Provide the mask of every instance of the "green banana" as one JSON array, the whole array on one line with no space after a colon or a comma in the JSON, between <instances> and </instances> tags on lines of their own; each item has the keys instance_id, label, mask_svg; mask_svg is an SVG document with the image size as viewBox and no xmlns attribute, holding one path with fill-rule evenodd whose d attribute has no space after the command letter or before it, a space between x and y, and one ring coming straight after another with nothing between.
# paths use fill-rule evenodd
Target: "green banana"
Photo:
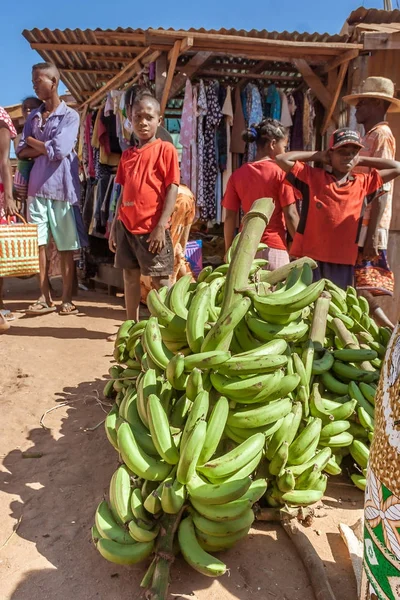
<instances>
[{"instance_id":1,"label":"green banana","mask_svg":"<svg viewBox=\"0 0 400 600\"><path fill-rule=\"evenodd\" d=\"M354 439L352 435L347 431L341 433L330 437L320 438L320 446L328 446L332 448L340 448L350 446Z\"/></svg>"},{"instance_id":2,"label":"green banana","mask_svg":"<svg viewBox=\"0 0 400 600\"><path fill-rule=\"evenodd\" d=\"M154 547L154 541L143 543L134 543L131 545L127 546L108 539L100 539L96 544L96 548L103 557L110 562L121 565L131 565L140 562L150 556ZM131 538L132 542L135 541Z\"/></svg>"},{"instance_id":3,"label":"green banana","mask_svg":"<svg viewBox=\"0 0 400 600\"><path fill-rule=\"evenodd\" d=\"M283 355L271 356L250 355L240 358L236 356L232 357L218 368L218 372L223 375L230 376L238 376L253 375L271 372L284 367L288 363L288 358Z\"/></svg>"},{"instance_id":4,"label":"green banana","mask_svg":"<svg viewBox=\"0 0 400 600\"><path fill-rule=\"evenodd\" d=\"M374 359L378 356L376 351L371 349L359 349L345 348L341 350L335 350L333 353L335 359L340 361L354 363L359 363L365 361L369 361Z\"/></svg>"},{"instance_id":5,"label":"green banana","mask_svg":"<svg viewBox=\"0 0 400 600\"><path fill-rule=\"evenodd\" d=\"M185 486L181 484L176 480L173 482L168 482L164 483L162 490L161 497L161 505L164 512L168 514L177 514L182 508L185 502L186 494Z\"/></svg>"},{"instance_id":6,"label":"green banana","mask_svg":"<svg viewBox=\"0 0 400 600\"><path fill-rule=\"evenodd\" d=\"M363 394L358 386L356 382L351 381L348 386L349 393L351 397L357 401L358 405L363 407L366 412L373 418L374 416L374 408L365 398Z\"/></svg>"},{"instance_id":7,"label":"green banana","mask_svg":"<svg viewBox=\"0 0 400 600\"><path fill-rule=\"evenodd\" d=\"M203 446L199 459L199 464L204 464L211 459L217 449L223 434L229 413L229 403L226 397L221 396L217 401L208 420L205 440Z\"/></svg>"},{"instance_id":8,"label":"green banana","mask_svg":"<svg viewBox=\"0 0 400 600\"><path fill-rule=\"evenodd\" d=\"M335 374L344 379L348 379L350 381L357 381L361 382L370 383L379 379L379 373L375 371L366 371L345 363L335 360L332 369Z\"/></svg>"},{"instance_id":9,"label":"green banana","mask_svg":"<svg viewBox=\"0 0 400 600\"><path fill-rule=\"evenodd\" d=\"M289 446L288 442L284 441L278 449L270 462L269 466L269 470L272 475L278 476L283 472L288 461L289 453Z\"/></svg>"},{"instance_id":10,"label":"green banana","mask_svg":"<svg viewBox=\"0 0 400 600\"><path fill-rule=\"evenodd\" d=\"M205 421L208 413L209 407L209 393L203 389L197 396L191 407L185 426L183 430L181 441L181 452L184 450L186 442L189 436L197 423L201 420Z\"/></svg>"},{"instance_id":11,"label":"green banana","mask_svg":"<svg viewBox=\"0 0 400 600\"><path fill-rule=\"evenodd\" d=\"M323 498L323 491L315 490L308 489L306 490L294 490L287 492L282 495L282 500L286 503L292 505L298 506L304 505L304 506L316 503Z\"/></svg>"},{"instance_id":12,"label":"green banana","mask_svg":"<svg viewBox=\"0 0 400 600\"><path fill-rule=\"evenodd\" d=\"M329 474L333 476L339 475L343 472L342 471L340 466L336 460L337 457L333 455L327 463L324 468L325 471Z\"/></svg>"},{"instance_id":13,"label":"green banana","mask_svg":"<svg viewBox=\"0 0 400 600\"><path fill-rule=\"evenodd\" d=\"M251 503L252 506L261 499L265 495L267 488L268 481L264 478L256 478L251 484L248 490L243 494L242 499L248 499Z\"/></svg>"},{"instance_id":14,"label":"green banana","mask_svg":"<svg viewBox=\"0 0 400 600\"><path fill-rule=\"evenodd\" d=\"M147 296L146 301L147 306L152 316L158 319L159 324L181 335L185 332L186 326L186 321L177 315L167 307L165 303L164 303L156 290L152 289Z\"/></svg>"},{"instance_id":15,"label":"green banana","mask_svg":"<svg viewBox=\"0 0 400 600\"><path fill-rule=\"evenodd\" d=\"M206 336L201 346L201 352L209 352L215 350L228 350L234 330L237 325L243 318L247 312L251 304L251 300L246 297L238 300L232 305L227 315L222 315Z\"/></svg>"},{"instance_id":16,"label":"green banana","mask_svg":"<svg viewBox=\"0 0 400 600\"><path fill-rule=\"evenodd\" d=\"M243 428L231 427L227 425L225 427L225 433L228 438L233 440L240 444L248 439L256 433L262 433L266 439L272 436L280 427L282 425L283 419L279 419L279 420L271 424L263 426L256 428Z\"/></svg>"},{"instance_id":17,"label":"green banana","mask_svg":"<svg viewBox=\"0 0 400 600\"><path fill-rule=\"evenodd\" d=\"M329 372L324 372L326 373L322 373L321 378L322 383L326 389L330 392L334 393L339 396L347 395L348 391L348 385L342 382L337 379Z\"/></svg>"},{"instance_id":18,"label":"green banana","mask_svg":"<svg viewBox=\"0 0 400 600\"><path fill-rule=\"evenodd\" d=\"M178 530L178 539L181 552L187 563L197 571L204 575L211 577L217 577L226 573L226 565L203 550L200 545L197 539L192 517L189 516L181 521Z\"/></svg>"},{"instance_id":19,"label":"green banana","mask_svg":"<svg viewBox=\"0 0 400 600\"><path fill-rule=\"evenodd\" d=\"M311 465L313 466L307 468L295 481L295 489L300 490L315 489L315 486L321 475L321 470L315 465Z\"/></svg>"},{"instance_id":20,"label":"green banana","mask_svg":"<svg viewBox=\"0 0 400 600\"><path fill-rule=\"evenodd\" d=\"M295 312L283 315L277 314L278 315L272 314L268 314L268 323L278 325L284 326L294 322L294 321L298 321L301 319L303 311L301 310Z\"/></svg>"},{"instance_id":21,"label":"green banana","mask_svg":"<svg viewBox=\"0 0 400 600\"><path fill-rule=\"evenodd\" d=\"M373 418L363 407L359 406L357 410L358 419L365 430L373 432L374 430L375 423Z\"/></svg>"},{"instance_id":22,"label":"green banana","mask_svg":"<svg viewBox=\"0 0 400 600\"><path fill-rule=\"evenodd\" d=\"M179 460L179 454L171 434L168 417L158 397L154 394L150 394L148 400L148 418L151 435L155 446L159 454L164 461L171 465L177 464Z\"/></svg>"},{"instance_id":23,"label":"green banana","mask_svg":"<svg viewBox=\"0 0 400 600\"><path fill-rule=\"evenodd\" d=\"M208 519L216 522L234 520L241 516L251 505L251 501L245 498L236 500L222 505L214 505L204 504L191 498L191 503L194 509L200 514Z\"/></svg>"},{"instance_id":24,"label":"green banana","mask_svg":"<svg viewBox=\"0 0 400 600\"><path fill-rule=\"evenodd\" d=\"M264 344L256 347L251 350L244 352L235 355L234 358L240 360L238 359L246 358L249 356L258 356L262 357L271 356L275 356L284 354L288 347L288 345L286 341L282 339L275 339Z\"/></svg>"},{"instance_id":25,"label":"green banana","mask_svg":"<svg viewBox=\"0 0 400 600\"><path fill-rule=\"evenodd\" d=\"M279 489L283 493L291 491L295 488L295 477L290 469L285 469L282 474L278 476L276 482Z\"/></svg>"},{"instance_id":26,"label":"green banana","mask_svg":"<svg viewBox=\"0 0 400 600\"><path fill-rule=\"evenodd\" d=\"M202 373L200 369L194 368L189 375L186 382L186 395L189 400L194 401L196 397L203 388L203 384Z\"/></svg>"},{"instance_id":27,"label":"green banana","mask_svg":"<svg viewBox=\"0 0 400 600\"><path fill-rule=\"evenodd\" d=\"M107 439L117 452L119 451L118 446L117 439L116 422L119 416L118 408L117 404L114 404L107 416L104 423L105 425L105 431Z\"/></svg>"},{"instance_id":28,"label":"green banana","mask_svg":"<svg viewBox=\"0 0 400 600\"><path fill-rule=\"evenodd\" d=\"M339 309L341 313L346 314L348 310L346 299L339 293L335 290L330 288L329 292L331 295L332 301Z\"/></svg>"},{"instance_id":29,"label":"green banana","mask_svg":"<svg viewBox=\"0 0 400 600\"><path fill-rule=\"evenodd\" d=\"M150 317L143 334L143 342L147 353L153 363L160 369L165 370L169 362L174 355L168 350L163 342L159 325L156 317Z\"/></svg>"},{"instance_id":30,"label":"green banana","mask_svg":"<svg viewBox=\"0 0 400 600\"><path fill-rule=\"evenodd\" d=\"M203 268L198 275L197 280L197 282L198 284L205 281L205 280L213 271L213 267L210 265Z\"/></svg>"},{"instance_id":31,"label":"green banana","mask_svg":"<svg viewBox=\"0 0 400 600\"><path fill-rule=\"evenodd\" d=\"M180 430L183 428L189 411L192 404L185 394L176 401L172 409L170 417L170 426Z\"/></svg>"},{"instance_id":32,"label":"green banana","mask_svg":"<svg viewBox=\"0 0 400 600\"><path fill-rule=\"evenodd\" d=\"M133 544L134 542L125 528L116 522L106 501L103 500L97 507L95 515L95 525L101 537L110 540L112 540L121 544L128 545Z\"/></svg>"},{"instance_id":33,"label":"green banana","mask_svg":"<svg viewBox=\"0 0 400 600\"><path fill-rule=\"evenodd\" d=\"M323 493L324 494L326 490L328 481L328 479L327 475L323 474L321 474L319 479L315 484L315 485L314 489Z\"/></svg>"},{"instance_id":34,"label":"green banana","mask_svg":"<svg viewBox=\"0 0 400 600\"><path fill-rule=\"evenodd\" d=\"M207 426L205 421L199 420L195 425L190 433L184 446L181 452L177 470L177 480L183 485L188 483L194 474L205 439Z\"/></svg>"},{"instance_id":35,"label":"green banana","mask_svg":"<svg viewBox=\"0 0 400 600\"><path fill-rule=\"evenodd\" d=\"M215 369L228 360L231 356L230 352L226 351L216 350L210 350L212 351L202 352L197 354L193 354L185 357L185 371L190 372L195 368L202 370Z\"/></svg>"},{"instance_id":36,"label":"green banana","mask_svg":"<svg viewBox=\"0 0 400 600\"><path fill-rule=\"evenodd\" d=\"M162 489L164 486L164 481L154 490L150 492L147 496L144 501L144 506L145 510L153 515L157 515L162 511L161 498Z\"/></svg>"},{"instance_id":37,"label":"green banana","mask_svg":"<svg viewBox=\"0 0 400 600\"><path fill-rule=\"evenodd\" d=\"M293 412L289 412L284 418L282 424L278 430L274 433L267 445L266 457L270 462L284 441L287 441L290 445L291 441L287 440L287 437L289 430L293 423L295 416Z\"/></svg>"},{"instance_id":38,"label":"green banana","mask_svg":"<svg viewBox=\"0 0 400 600\"><path fill-rule=\"evenodd\" d=\"M381 341L384 347L387 347L390 341L392 333L390 329L386 327L380 327L379 329Z\"/></svg>"},{"instance_id":39,"label":"green banana","mask_svg":"<svg viewBox=\"0 0 400 600\"><path fill-rule=\"evenodd\" d=\"M190 348L194 353L199 353L205 336L205 326L208 318L211 295L210 287L206 287L196 292L196 293L188 311L186 333L187 340Z\"/></svg>"},{"instance_id":40,"label":"green banana","mask_svg":"<svg viewBox=\"0 0 400 600\"><path fill-rule=\"evenodd\" d=\"M322 427L320 435L320 439L329 438L340 434L349 429L350 425L349 421L345 420L336 420Z\"/></svg>"},{"instance_id":41,"label":"green banana","mask_svg":"<svg viewBox=\"0 0 400 600\"><path fill-rule=\"evenodd\" d=\"M254 513L249 506L237 519L218 522L205 518L196 511L192 511L193 521L197 530L209 535L212 535L216 537L222 537L240 532L244 530L248 531L255 519Z\"/></svg>"},{"instance_id":42,"label":"green banana","mask_svg":"<svg viewBox=\"0 0 400 600\"><path fill-rule=\"evenodd\" d=\"M171 466L150 456L139 447L129 424L124 422L118 429L117 438L118 446L123 460L129 469L138 476L151 481L160 481L164 480L171 470Z\"/></svg>"},{"instance_id":43,"label":"green banana","mask_svg":"<svg viewBox=\"0 0 400 600\"><path fill-rule=\"evenodd\" d=\"M299 385L304 387L308 398L309 394L309 385L310 381L307 375L305 367L299 355L295 352L292 354L294 366L295 371L300 378L300 383Z\"/></svg>"},{"instance_id":44,"label":"green banana","mask_svg":"<svg viewBox=\"0 0 400 600\"><path fill-rule=\"evenodd\" d=\"M359 387L362 393L366 399L370 404L374 406L375 404L375 398L376 390L370 385L368 383L360 382Z\"/></svg>"},{"instance_id":45,"label":"green banana","mask_svg":"<svg viewBox=\"0 0 400 600\"><path fill-rule=\"evenodd\" d=\"M196 530L196 534L198 539L201 546L205 551L212 552L222 551L228 549L232 547L241 539L248 535L249 529L244 530L236 533L218 537L203 533L203 532Z\"/></svg>"},{"instance_id":46,"label":"green banana","mask_svg":"<svg viewBox=\"0 0 400 600\"><path fill-rule=\"evenodd\" d=\"M195 474L187 485L189 496L196 501L212 505L218 505L225 504L238 499L249 490L251 483L252 483L250 477L246 477L226 483L216 484L209 484L203 481L199 476Z\"/></svg>"},{"instance_id":47,"label":"green banana","mask_svg":"<svg viewBox=\"0 0 400 600\"><path fill-rule=\"evenodd\" d=\"M255 408L236 409L230 412L227 422L228 426L243 428L248 427L252 428L270 424L286 416L292 410L292 404L290 398L283 398L283 399L270 402L268 404L259 406Z\"/></svg>"},{"instance_id":48,"label":"green banana","mask_svg":"<svg viewBox=\"0 0 400 600\"><path fill-rule=\"evenodd\" d=\"M340 405L340 406L331 410L330 413L335 421L341 421L349 419L354 413L357 405L357 401L353 399Z\"/></svg>"},{"instance_id":49,"label":"green banana","mask_svg":"<svg viewBox=\"0 0 400 600\"><path fill-rule=\"evenodd\" d=\"M149 530L152 529L154 524L151 517L147 512L144 507L143 501L144 503L142 492L140 488L133 488L131 496L131 508L134 518L138 521L140 521L141 527Z\"/></svg>"},{"instance_id":50,"label":"green banana","mask_svg":"<svg viewBox=\"0 0 400 600\"><path fill-rule=\"evenodd\" d=\"M171 291L169 297L169 305L171 310L177 315L183 319L187 320L188 314L188 310L185 304L185 297L189 289L192 279L192 274L190 273L185 275L176 281L174 285L171 287Z\"/></svg>"},{"instance_id":51,"label":"green banana","mask_svg":"<svg viewBox=\"0 0 400 600\"><path fill-rule=\"evenodd\" d=\"M325 286L325 281L321 280L308 286L296 294L290 294L284 293L275 295L274 293L261 297L254 293L250 292L249 294L257 311L265 318L270 314L286 314L301 310L314 302L322 292Z\"/></svg>"},{"instance_id":52,"label":"green banana","mask_svg":"<svg viewBox=\"0 0 400 600\"><path fill-rule=\"evenodd\" d=\"M188 378L186 373L184 371L184 355L178 352L171 359L168 363L165 372L168 381L175 390L185 390Z\"/></svg>"},{"instance_id":53,"label":"green banana","mask_svg":"<svg viewBox=\"0 0 400 600\"><path fill-rule=\"evenodd\" d=\"M313 384L310 396L310 412L311 416L320 418L324 424L325 423L334 420L330 410L328 410L325 406L319 390L319 383Z\"/></svg>"},{"instance_id":54,"label":"green banana","mask_svg":"<svg viewBox=\"0 0 400 600\"><path fill-rule=\"evenodd\" d=\"M349 447L351 455L357 464L364 470L368 465L369 455L369 450L367 446L361 441L355 439Z\"/></svg>"},{"instance_id":55,"label":"green banana","mask_svg":"<svg viewBox=\"0 0 400 600\"><path fill-rule=\"evenodd\" d=\"M289 342L296 342L302 338L307 332L309 328L308 324L301 320L298 322L293 322L288 325L283 325L271 324L255 316L249 312L246 316L246 322L248 327L255 337L264 342L271 341L275 339L283 339Z\"/></svg>"},{"instance_id":56,"label":"green banana","mask_svg":"<svg viewBox=\"0 0 400 600\"><path fill-rule=\"evenodd\" d=\"M364 492L366 488L367 483L366 479L364 475L356 474L351 474L351 479L355 486Z\"/></svg>"},{"instance_id":57,"label":"green banana","mask_svg":"<svg viewBox=\"0 0 400 600\"><path fill-rule=\"evenodd\" d=\"M326 447L317 452L310 460L306 462L299 465L294 465L290 467L290 469L295 477L297 477L310 467L316 467L319 471L323 470L330 460L332 455L332 450L328 447Z\"/></svg>"},{"instance_id":58,"label":"green banana","mask_svg":"<svg viewBox=\"0 0 400 600\"><path fill-rule=\"evenodd\" d=\"M148 422L147 407L148 396L151 394L157 394L157 377L156 373L154 369L148 369L143 375L139 376L136 384L137 394L137 408L139 416L144 426L148 428L149 424Z\"/></svg>"},{"instance_id":59,"label":"green banana","mask_svg":"<svg viewBox=\"0 0 400 600\"><path fill-rule=\"evenodd\" d=\"M312 366L312 374L317 375L324 373L329 371L333 365L334 361L333 355L329 351L325 350L322 355L319 359L314 359Z\"/></svg>"},{"instance_id":60,"label":"green banana","mask_svg":"<svg viewBox=\"0 0 400 600\"><path fill-rule=\"evenodd\" d=\"M217 391L231 399L241 403L255 403L259 402L258 393L262 398L267 397L281 387L283 373L277 370L275 373L258 375L244 379L237 377L228 377L217 372L212 372L210 376L212 384Z\"/></svg>"},{"instance_id":61,"label":"green banana","mask_svg":"<svg viewBox=\"0 0 400 600\"><path fill-rule=\"evenodd\" d=\"M209 285L210 293L210 300L208 308L208 316L210 322L215 323L218 319L220 315L220 307L216 307L216 302L217 296L222 289L225 284L225 277L220 277L215 278Z\"/></svg>"},{"instance_id":62,"label":"green banana","mask_svg":"<svg viewBox=\"0 0 400 600\"><path fill-rule=\"evenodd\" d=\"M264 344L255 337L251 333L247 325L246 319L243 319L237 326L234 332L234 337L235 343L239 345L242 350L242 354L249 352L252 352L256 349L264 345ZM272 340L272 338L269 339Z\"/></svg>"},{"instance_id":63,"label":"green banana","mask_svg":"<svg viewBox=\"0 0 400 600\"><path fill-rule=\"evenodd\" d=\"M198 467L198 471L207 477L220 478L226 478L238 472L243 467L249 463L262 451L265 441L263 434L259 433L253 436L226 454L221 456Z\"/></svg>"},{"instance_id":64,"label":"green banana","mask_svg":"<svg viewBox=\"0 0 400 600\"><path fill-rule=\"evenodd\" d=\"M125 465L121 465L114 473L111 479L109 490L110 507L113 515L117 522L124 524L133 518L131 507L131 493L132 493L130 473Z\"/></svg>"},{"instance_id":65,"label":"green banana","mask_svg":"<svg viewBox=\"0 0 400 600\"><path fill-rule=\"evenodd\" d=\"M318 442L322 426L322 422L320 418L311 417L307 425L300 433L290 446L288 458L288 464L293 465L301 464L304 460L304 455L311 451Z\"/></svg>"},{"instance_id":66,"label":"green banana","mask_svg":"<svg viewBox=\"0 0 400 600\"><path fill-rule=\"evenodd\" d=\"M160 526L156 525L153 530L149 530L142 527L140 521L135 521L137 520L133 519L129 522L128 528L129 526L129 532L131 536L136 542L143 543L150 542L156 538L159 532Z\"/></svg>"}]
</instances>

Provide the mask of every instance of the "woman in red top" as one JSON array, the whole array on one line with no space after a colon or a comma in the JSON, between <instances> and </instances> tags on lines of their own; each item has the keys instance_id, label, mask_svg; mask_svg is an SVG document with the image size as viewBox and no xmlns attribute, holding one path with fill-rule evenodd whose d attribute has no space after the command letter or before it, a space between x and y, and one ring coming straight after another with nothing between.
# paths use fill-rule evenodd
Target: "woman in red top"
<instances>
[{"instance_id":1,"label":"woman in red top","mask_svg":"<svg viewBox=\"0 0 400 600\"><path fill-rule=\"evenodd\" d=\"M255 200L264 197L270 197L274 200L275 208L261 241L268 245L262 256L269 261L267 268L273 270L282 265L289 263L286 238L287 230L293 238L296 231L299 218L296 207L294 192L285 181L285 172L275 163L275 157L286 148L288 141L288 133L286 129L279 121L272 119L265 119L257 125L253 125L243 133L242 138L249 143L255 142L257 147L256 160L252 163L247 163L235 171L230 178L222 204L226 211L224 226L225 247L226 252L231 245L234 237L237 224L237 215L240 209L245 213L249 211Z\"/></svg>"}]
</instances>

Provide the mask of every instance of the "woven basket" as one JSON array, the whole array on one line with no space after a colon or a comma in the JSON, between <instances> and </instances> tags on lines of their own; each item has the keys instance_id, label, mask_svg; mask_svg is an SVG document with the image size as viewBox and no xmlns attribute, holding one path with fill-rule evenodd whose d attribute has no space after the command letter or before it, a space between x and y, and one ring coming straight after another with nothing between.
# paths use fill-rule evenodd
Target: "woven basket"
<instances>
[{"instance_id":1,"label":"woven basket","mask_svg":"<svg viewBox=\"0 0 400 600\"><path fill-rule=\"evenodd\" d=\"M28 224L22 216L18 215L23 223L10 223L0 226L0 277L17 277L39 273L39 259L38 236L37 225L33 224Z\"/></svg>"}]
</instances>

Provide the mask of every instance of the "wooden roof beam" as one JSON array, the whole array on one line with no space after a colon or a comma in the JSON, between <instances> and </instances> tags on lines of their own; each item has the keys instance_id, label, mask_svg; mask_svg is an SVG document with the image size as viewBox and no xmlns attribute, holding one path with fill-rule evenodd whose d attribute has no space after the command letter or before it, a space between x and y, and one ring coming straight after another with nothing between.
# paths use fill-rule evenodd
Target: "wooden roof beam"
<instances>
[{"instance_id":1,"label":"wooden roof beam","mask_svg":"<svg viewBox=\"0 0 400 600\"><path fill-rule=\"evenodd\" d=\"M166 107L170 92L175 72L176 65L180 54L181 48L183 41L177 40L174 44L169 64L165 85L162 96L160 105L161 109L160 112L163 116Z\"/></svg>"},{"instance_id":2,"label":"wooden roof beam","mask_svg":"<svg viewBox=\"0 0 400 600\"><path fill-rule=\"evenodd\" d=\"M58 67L59 70L64 73L78 73L85 74L113 75L119 73L121 69L110 69L94 68L90 69L90 68L86 69L82 68L83 69L75 68L66 68L59 66Z\"/></svg>"},{"instance_id":3,"label":"wooden roof beam","mask_svg":"<svg viewBox=\"0 0 400 600\"><path fill-rule=\"evenodd\" d=\"M168 97L171 98L177 95L184 87L186 83L187 78L193 77L205 64L212 56L212 52L205 52L199 52L192 57L188 62L182 69L182 71L175 76L172 82Z\"/></svg>"},{"instance_id":4,"label":"wooden roof beam","mask_svg":"<svg viewBox=\"0 0 400 600\"><path fill-rule=\"evenodd\" d=\"M400 32L395 32L393 33L365 33L363 39L364 43L363 47L365 51L380 50L400 50Z\"/></svg>"},{"instance_id":5,"label":"wooden roof beam","mask_svg":"<svg viewBox=\"0 0 400 600\"><path fill-rule=\"evenodd\" d=\"M321 130L322 135L325 134L328 128L333 114L336 108L337 103L343 84L346 75L349 67L350 61L348 61L340 65L339 71L333 90L331 102L329 107L326 111L323 122Z\"/></svg>"},{"instance_id":6,"label":"wooden roof beam","mask_svg":"<svg viewBox=\"0 0 400 600\"><path fill-rule=\"evenodd\" d=\"M326 111L330 111L332 100L329 90L325 86L319 77L305 60L300 58L298 59L293 59L293 63L302 76L305 81L315 95L324 107ZM337 115L333 114L332 117L336 125L338 124L338 119Z\"/></svg>"},{"instance_id":7,"label":"wooden roof beam","mask_svg":"<svg viewBox=\"0 0 400 600\"><path fill-rule=\"evenodd\" d=\"M188 51L192 48L194 44L194 40L193 37L188 37L183 39L180 46L179 55L180 56ZM168 56L168 60L170 61L174 50L173 48L169 51Z\"/></svg>"},{"instance_id":8,"label":"wooden roof beam","mask_svg":"<svg viewBox=\"0 0 400 600\"><path fill-rule=\"evenodd\" d=\"M359 49L353 49L339 55L332 59L327 63L325 65L322 71L323 73L327 73L331 70L335 69L344 63L354 59L359 55Z\"/></svg>"},{"instance_id":9,"label":"wooden roof beam","mask_svg":"<svg viewBox=\"0 0 400 600\"><path fill-rule=\"evenodd\" d=\"M275 81L287 81L300 82L302 77L296 77L292 75L285 76L281 75L256 74L250 73L244 73L229 71L209 69L210 70L201 70L197 73L199 77L204 76L227 77L235 78L268 80Z\"/></svg>"},{"instance_id":10,"label":"wooden roof beam","mask_svg":"<svg viewBox=\"0 0 400 600\"><path fill-rule=\"evenodd\" d=\"M141 67L140 61L150 52L150 48L147 47L117 74L98 90L92 94L92 96L82 104L82 108L87 104L93 106L102 99L103 99L109 90L116 89L126 82L132 75L136 74Z\"/></svg>"}]
</instances>

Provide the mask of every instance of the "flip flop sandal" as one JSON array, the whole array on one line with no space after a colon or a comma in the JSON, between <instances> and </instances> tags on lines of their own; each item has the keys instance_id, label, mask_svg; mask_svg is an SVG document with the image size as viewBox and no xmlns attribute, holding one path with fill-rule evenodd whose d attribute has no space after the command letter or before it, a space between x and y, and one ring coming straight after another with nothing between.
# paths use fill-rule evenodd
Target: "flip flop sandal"
<instances>
[{"instance_id":1,"label":"flip flop sandal","mask_svg":"<svg viewBox=\"0 0 400 600\"><path fill-rule=\"evenodd\" d=\"M12 314L10 310L6 309L0 309L0 315L7 321L11 321L15 320L15 316Z\"/></svg>"},{"instance_id":2,"label":"flip flop sandal","mask_svg":"<svg viewBox=\"0 0 400 600\"><path fill-rule=\"evenodd\" d=\"M67 316L80 313L79 312L79 310L73 303L67 302L66 303L62 303L60 307L59 314L61 316ZM66 307L72 307L72 310L65 310Z\"/></svg>"},{"instance_id":3,"label":"flip flop sandal","mask_svg":"<svg viewBox=\"0 0 400 600\"><path fill-rule=\"evenodd\" d=\"M25 314L33 316L36 316L51 313L56 311L56 307L54 306L49 306L46 302L42 301L38 301L31 305L25 312ZM42 307L37 309L33 307Z\"/></svg>"}]
</instances>

